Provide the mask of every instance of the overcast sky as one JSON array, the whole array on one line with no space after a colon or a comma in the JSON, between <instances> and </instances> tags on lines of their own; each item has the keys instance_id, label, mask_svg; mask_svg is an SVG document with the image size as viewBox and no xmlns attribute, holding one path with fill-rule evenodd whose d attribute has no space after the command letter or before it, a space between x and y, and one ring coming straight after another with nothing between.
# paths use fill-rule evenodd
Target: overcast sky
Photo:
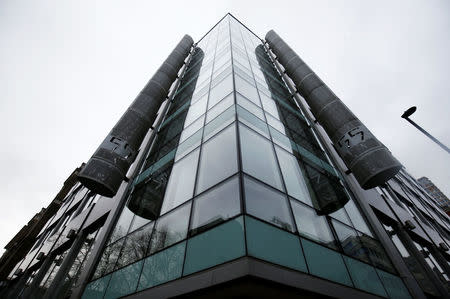
<instances>
[{"instance_id":1,"label":"overcast sky","mask_svg":"<svg viewBox=\"0 0 450 299\"><path fill-rule=\"evenodd\" d=\"M52 200L69 174L91 155L131 102L183 35L188 32L196 41L203 35L227 12L232 13L262 38L269 29L275 29L281 36L390 150L415 177L427 176L450 196L450 156L400 117L403 111L415 104L419 108L412 118L445 144L450 145L450 57L450 1L443 1L297 1L110 1L35 1L1 0L0 5L0 155L0 247L4 246L31 217Z\"/></svg>"}]
</instances>

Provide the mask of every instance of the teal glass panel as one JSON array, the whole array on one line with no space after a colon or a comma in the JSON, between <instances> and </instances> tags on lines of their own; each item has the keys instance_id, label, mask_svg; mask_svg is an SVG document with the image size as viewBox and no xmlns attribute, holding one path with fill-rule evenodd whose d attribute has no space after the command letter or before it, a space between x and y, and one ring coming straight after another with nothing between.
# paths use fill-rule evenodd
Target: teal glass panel
<instances>
[{"instance_id":1,"label":"teal glass panel","mask_svg":"<svg viewBox=\"0 0 450 299\"><path fill-rule=\"evenodd\" d=\"M145 259L143 268L138 287L138 291L144 289L152 287L180 277L182 273L183 260L186 246L186 242L182 242L165 250L160 252Z\"/></svg>"},{"instance_id":2,"label":"teal glass panel","mask_svg":"<svg viewBox=\"0 0 450 299\"><path fill-rule=\"evenodd\" d=\"M298 237L294 235L276 228L272 226L256 220L250 217L246 217L246 231L248 254L255 257L277 264L307 273L307 270L302 251Z\"/></svg>"},{"instance_id":3,"label":"teal glass panel","mask_svg":"<svg viewBox=\"0 0 450 299\"><path fill-rule=\"evenodd\" d=\"M397 276L377 269L377 271L388 293L390 298L397 299L407 299L411 298L411 297L401 278Z\"/></svg>"},{"instance_id":4,"label":"teal glass panel","mask_svg":"<svg viewBox=\"0 0 450 299\"><path fill-rule=\"evenodd\" d=\"M123 246L119 257L116 263L115 269L117 269L132 263L145 257L150 240L153 228L154 223L150 223L132 233L127 236Z\"/></svg>"},{"instance_id":5,"label":"teal glass panel","mask_svg":"<svg viewBox=\"0 0 450 299\"><path fill-rule=\"evenodd\" d=\"M387 298L386 292L374 268L369 265L348 257L344 256L344 259L347 265L352 279L356 287L365 291L379 295Z\"/></svg>"},{"instance_id":6,"label":"teal glass panel","mask_svg":"<svg viewBox=\"0 0 450 299\"><path fill-rule=\"evenodd\" d=\"M231 220L210 230L196 236L188 240L186 256L183 275L187 275L210 267L245 255L245 249L244 230L242 217Z\"/></svg>"},{"instance_id":7,"label":"teal glass panel","mask_svg":"<svg viewBox=\"0 0 450 299\"><path fill-rule=\"evenodd\" d=\"M132 264L113 273L109 284L104 297L106 299L118 298L135 292L140 273L143 265L143 260L139 261L139 262Z\"/></svg>"},{"instance_id":8,"label":"teal glass panel","mask_svg":"<svg viewBox=\"0 0 450 299\"><path fill-rule=\"evenodd\" d=\"M268 138L269 138L269 131L266 123L245 109L238 105L237 108L237 112L239 121L245 124L259 133Z\"/></svg>"},{"instance_id":9,"label":"teal glass panel","mask_svg":"<svg viewBox=\"0 0 450 299\"><path fill-rule=\"evenodd\" d=\"M236 93L236 100L238 105L249 111L256 116L262 120L265 120L263 110L253 103L238 93Z\"/></svg>"},{"instance_id":10,"label":"teal glass panel","mask_svg":"<svg viewBox=\"0 0 450 299\"><path fill-rule=\"evenodd\" d=\"M342 257L339 253L304 239L302 239L303 248L305 257L311 274L333 281L350 286L352 286L351 280Z\"/></svg>"},{"instance_id":11,"label":"teal glass panel","mask_svg":"<svg viewBox=\"0 0 450 299\"><path fill-rule=\"evenodd\" d=\"M111 277L111 275L107 275L109 276L106 276L91 282L87 285L82 296L82 299L93 299L102 298L104 294L109 281Z\"/></svg>"},{"instance_id":12,"label":"teal glass panel","mask_svg":"<svg viewBox=\"0 0 450 299\"><path fill-rule=\"evenodd\" d=\"M235 120L235 106L233 105L230 107L222 113L207 124L204 129L204 142L208 139L213 136Z\"/></svg>"},{"instance_id":13,"label":"teal glass panel","mask_svg":"<svg viewBox=\"0 0 450 299\"><path fill-rule=\"evenodd\" d=\"M210 122L214 118L219 115L232 105L234 104L234 98L233 93L231 93L217 104L213 107L207 112L206 123Z\"/></svg>"}]
</instances>

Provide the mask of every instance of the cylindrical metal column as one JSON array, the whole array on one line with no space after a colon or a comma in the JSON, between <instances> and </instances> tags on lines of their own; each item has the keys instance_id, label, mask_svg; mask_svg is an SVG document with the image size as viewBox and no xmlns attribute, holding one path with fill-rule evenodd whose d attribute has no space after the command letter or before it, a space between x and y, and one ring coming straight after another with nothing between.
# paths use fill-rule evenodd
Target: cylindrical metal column
<instances>
[{"instance_id":1,"label":"cylindrical metal column","mask_svg":"<svg viewBox=\"0 0 450 299\"><path fill-rule=\"evenodd\" d=\"M307 102L317 120L322 126L334 144L339 155L353 173L355 177L363 189L369 189L382 184L398 173L402 166L392 155L389 151L361 122L323 82L272 29L266 35L266 40L272 50L277 56L278 60L284 67L288 76L292 79L298 91Z\"/></svg>"},{"instance_id":2,"label":"cylindrical metal column","mask_svg":"<svg viewBox=\"0 0 450 299\"><path fill-rule=\"evenodd\" d=\"M170 88L190 51L193 41L189 35L185 35L155 74L147 84L108 135L82 170L78 176L81 183L86 187L96 193L104 196L111 197L115 195L122 181L126 178L126 174L129 168L135 159L140 145L143 139L153 123L157 116L157 113L162 103L167 96Z\"/></svg>"}]
</instances>

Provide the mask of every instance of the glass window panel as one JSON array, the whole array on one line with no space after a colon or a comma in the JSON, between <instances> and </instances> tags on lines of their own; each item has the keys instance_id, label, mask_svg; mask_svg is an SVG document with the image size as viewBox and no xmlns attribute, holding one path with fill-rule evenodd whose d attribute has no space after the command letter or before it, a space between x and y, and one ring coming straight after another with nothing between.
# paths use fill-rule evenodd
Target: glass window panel
<instances>
[{"instance_id":1,"label":"glass window panel","mask_svg":"<svg viewBox=\"0 0 450 299\"><path fill-rule=\"evenodd\" d=\"M317 215L315 210L295 201L291 200L291 204L298 230L301 235L305 236L323 244L329 247L337 248L335 240L327 222L325 217Z\"/></svg>"},{"instance_id":2,"label":"glass window panel","mask_svg":"<svg viewBox=\"0 0 450 299\"><path fill-rule=\"evenodd\" d=\"M275 158L272 144L268 140L244 126L240 124L239 126L241 151L242 157L243 170L246 172L268 184L282 190L281 178ZM264 164L260 162L264 160Z\"/></svg>"},{"instance_id":3,"label":"glass window panel","mask_svg":"<svg viewBox=\"0 0 450 299\"><path fill-rule=\"evenodd\" d=\"M215 118L206 125L204 131L204 142L230 124L235 120L235 106L233 105L217 117Z\"/></svg>"},{"instance_id":4,"label":"glass window panel","mask_svg":"<svg viewBox=\"0 0 450 299\"><path fill-rule=\"evenodd\" d=\"M269 187L263 185L248 177L244 177L246 208L247 213L272 223L287 230L294 231L293 224L285 195Z\"/></svg>"},{"instance_id":5,"label":"glass window panel","mask_svg":"<svg viewBox=\"0 0 450 299\"><path fill-rule=\"evenodd\" d=\"M174 164L167 187L167 191L165 195L161 211L161 215L168 211L190 199L193 195L195 179L198 161L199 153L199 148Z\"/></svg>"},{"instance_id":6,"label":"glass window panel","mask_svg":"<svg viewBox=\"0 0 450 299\"><path fill-rule=\"evenodd\" d=\"M353 285L348 272L345 265L341 254L329 249L304 239L302 239L303 248L306 260L311 274L333 281L350 286Z\"/></svg>"},{"instance_id":7,"label":"glass window panel","mask_svg":"<svg viewBox=\"0 0 450 299\"><path fill-rule=\"evenodd\" d=\"M116 298L124 296L135 292L142 267L143 261L138 262L121 269L117 271L112 274L111 280L106 291L104 298Z\"/></svg>"},{"instance_id":8,"label":"glass window panel","mask_svg":"<svg viewBox=\"0 0 450 299\"><path fill-rule=\"evenodd\" d=\"M188 126L206 112L207 97L206 95L199 100L191 105L189 109L185 120L184 125L185 129Z\"/></svg>"},{"instance_id":9,"label":"glass window panel","mask_svg":"<svg viewBox=\"0 0 450 299\"><path fill-rule=\"evenodd\" d=\"M245 255L245 249L244 230L242 217L240 217L229 221L203 233L189 239L188 242L183 275L187 275L210 267Z\"/></svg>"},{"instance_id":10,"label":"glass window panel","mask_svg":"<svg viewBox=\"0 0 450 299\"><path fill-rule=\"evenodd\" d=\"M268 128L266 123L245 109L238 105L237 108L238 119L243 123L245 124L259 133L268 138L269 138L269 133Z\"/></svg>"},{"instance_id":11,"label":"glass window panel","mask_svg":"<svg viewBox=\"0 0 450 299\"><path fill-rule=\"evenodd\" d=\"M185 140L191 136L196 132L203 127L205 116L203 115L196 120L190 125L184 129L182 133L180 138L179 143L181 143Z\"/></svg>"},{"instance_id":12,"label":"glass window panel","mask_svg":"<svg viewBox=\"0 0 450 299\"><path fill-rule=\"evenodd\" d=\"M276 103L275 101L268 97L263 93L260 93L260 96L261 100L264 110L271 114L274 117L278 119L280 119Z\"/></svg>"},{"instance_id":13,"label":"glass window panel","mask_svg":"<svg viewBox=\"0 0 450 299\"><path fill-rule=\"evenodd\" d=\"M344 207L343 207L328 215L332 217L333 218L339 220L344 223L351 226L351 223L345 210Z\"/></svg>"},{"instance_id":14,"label":"glass window panel","mask_svg":"<svg viewBox=\"0 0 450 299\"><path fill-rule=\"evenodd\" d=\"M233 124L205 143L203 145L196 193L198 194L238 171L237 156L236 131L235 125Z\"/></svg>"},{"instance_id":15,"label":"glass window panel","mask_svg":"<svg viewBox=\"0 0 450 299\"><path fill-rule=\"evenodd\" d=\"M286 135L286 131L284 125L278 120L269 114L267 113L264 115L266 115L267 121L269 125L273 127L280 132L285 135Z\"/></svg>"},{"instance_id":16,"label":"glass window panel","mask_svg":"<svg viewBox=\"0 0 450 299\"><path fill-rule=\"evenodd\" d=\"M273 142L282 147L286 150L292 153L293 150L297 148L295 144L286 136L282 134L282 133L275 129L271 126L269 126L269 130L273 140Z\"/></svg>"},{"instance_id":17,"label":"glass window panel","mask_svg":"<svg viewBox=\"0 0 450 299\"><path fill-rule=\"evenodd\" d=\"M116 264L115 269L117 269L132 263L145 257L150 240L153 228L154 223L151 223L132 233L127 236L123 247L119 257Z\"/></svg>"},{"instance_id":18,"label":"glass window panel","mask_svg":"<svg viewBox=\"0 0 450 299\"><path fill-rule=\"evenodd\" d=\"M363 217L353 201L351 199L345 206L345 210L346 210L355 228L371 236L373 236Z\"/></svg>"},{"instance_id":19,"label":"glass window panel","mask_svg":"<svg viewBox=\"0 0 450 299\"><path fill-rule=\"evenodd\" d=\"M366 262L370 262L366 254L366 249L361 243L356 232L353 228L349 227L334 220L332 222L340 242L345 253L350 256L360 259Z\"/></svg>"},{"instance_id":20,"label":"glass window panel","mask_svg":"<svg viewBox=\"0 0 450 299\"><path fill-rule=\"evenodd\" d=\"M411 297L401 278L392 274L376 269L386 290L389 295L390 298L407 299L411 298Z\"/></svg>"},{"instance_id":21,"label":"glass window panel","mask_svg":"<svg viewBox=\"0 0 450 299\"><path fill-rule=\"evenodd\" d=\"M217 116L219 115L234 103L233 93L231 93L225 98L209 110L207 114L206 123L210 122L213 119Z\"/></svg>"},{"instance_id":22,"label":"glass window panel","mask_svg":"<svg viewBox=\"0 0 450 299\"><path fill-rule=\"evenodd\" d=\"M182 143L178 146L177 151L176 149L175 162L176 162L182 158L187 154L200 145L202 136L203 134L203 128L202 128L188 138Z\"/></svg>"},{"instance_id":23,"label":"glass window panel","mask_svg":"<svg viewBox=\"0 0 450 299\"><path fill-rule=\"evenodd\" d=\"M181 277L184 255L186 246L186 242L183 242L150 256L144 260L144 265L138 287L138 291L158 285L175 279Z\"/></svg>"},{"instance_id":24,"label":"glass window panel","mask_svg":"<svg viewBox=\"0 0 450 299\"><path fill-rule=\"evenodd\" d=\"M296 158L292 155L287 152L276 146L275 145L276 152L288 194L293 197L311 206L312 206L312 202L309 193L308 188L305 181L303 172Z\"/></svg>"},{"instance_id":25,"label":"glass window panel","mask_svg":"<svg viewBox=\"0 0 450 299\"><path fill-rule=\"evenodd\" d=\"M191 235L196 234L205 230L239 214L240 210L239 181L239 177L237 175L219 186L207 192L194 200L193 212L191 222Z\"/></svg>"},{"instance_id":26,"label":"glass window panel","mask_svg":"<svg viewBox=\"0 0 450 299\"><path fill-rule=\"evenodd\" d=\"M385 290L375 270L372 266L368 265L354 259L344 256L344 259L348 267L351 276L356 288L358 288L384 297L388 297Z\"/></svg>"},{"instance_id":27,"label":"glass window panel","mask_svg":"<svg viewBox=\"0 0 450 299\"><path fill-rule=\"evenodd\" d=\"M123 244L125 239L124 238L114 243L107 246L104 250L102 254L102 256L98 264L97 265L95 272L93 276L93 279L100 277L113 271L116 262L118 258Z\"/></svg>"},{"instance_id":28,"label":"glass window panel","mask_svg":"<svg viewBox=\"0 0 450 299\"><path fill-rule=\"evenodd\" d=\"M246 234L247 238L248 254L255 257L274 263L300 271L307 272L307 270L299 240L297 236L281 230L269 225L256 220L250 217L246 217Z\"/></svg>"},{"instance_id":29,"label":"glass window panel","mask_svg":"<svg viewBox=\"0 0 450 299\"><path fill-rule=\"evenodd\" d=\"M255 104L259 106L261 106L257 92L255 87L248 83L247 81L236 75L235 80L236 90L245 97L251 101Z\"/></svg>"},{"instance_id":30,"label":"glass window panel","mask_svg":"<svg viewBox=\"0 0 450 299\"><path fill-rule=\"evenodd\" d=\"M111 243L126 235L129 229L132 220L134 215L129 209L125 206L122 211L121 215L118 221L115 226L114 230L109 240L109 243Z\"/></svg>"},{"instance_id":31,"label":"glass window panel","mask_svg":"<svg viewBox=\"0 0 450 299\"><path fill-rule=\"evenodd\" d=\"M232 71L231 62L229 63L227 63L223 66L226 68L222 69L218 69L213 75L213 79L211 84L213 88L226 77L232 73Z\"/></svg>"},{"instance_id":32,"label":"glass window panel","mask_svg":"<svg viewBox=\"0 0 450 299\"><path fill-rule=\"evenodd\" d=\"M375 266L388 271L394 273L396 272L390 260L385 251L381 245L378 241L364 234L359 233L360 240L364 248L366 248L366 254L368 255Z\"/></svg>"},{"instance_id":33,"label":"glass window panel","mask_svg":"<svg viewBox=\"0 0 450 299\"><path fill-rule=\"evenodd\" d=\"M233 87L232 76L230 75L224 79L219 83L211 88L208 105L208 110L212 107L225 97L230 93L233 91Z\"/></svg>"},{"instance_id":34,"label":"glass window panel","mask_svg":"<svg viewBox=\"0 0 450 299\"><path fill-rule=\"evenodd\" d=\"M190 213L191 203L189 202L183 206L161 217L157 220L153 234L151 240L151 247L150 254L169 246L173 244L186 238Z\"/></svg>"},{"instance_id":35,"label":"glass window panel","mask_svg":"<svg viewBox=\"0 0 450 299\"><path fill-rule=\"evenodd\" d=\"M105 291L111 277L111 275L107 275L109 276L106 276L91 282L87 285L82 296L82 299L92 299L103 298Z\"/></svg>"},{"instance_id":36,"label":"glass window panel","mask_svg":"<svg viewBox=\"0 0 450 299\"><path fill-rule=\"evenodd\" d=\"M265 120L263 110L247 99L238 93L236 93L237 104L241 106L252 113L253 114L258 117L262 120Z\"/></svg>"}]
</instances>

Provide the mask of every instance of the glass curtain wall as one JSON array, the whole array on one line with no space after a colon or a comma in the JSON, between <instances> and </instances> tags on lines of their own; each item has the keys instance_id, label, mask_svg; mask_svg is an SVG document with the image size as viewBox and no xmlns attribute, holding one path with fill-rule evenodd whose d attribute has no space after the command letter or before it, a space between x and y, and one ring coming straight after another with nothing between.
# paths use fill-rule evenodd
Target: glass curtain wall
<instances>
[{"instance_id":1,"label":"glass curtain wall","mask_svg":"<svg viewBox=\"0 0 450 299\"><path fill-rule=\"evenodd\" d=\"M301 112L267 54L261 40L231 16L227 15L197 44L187 68L140 174L134 180L129 202L125 205L92 278L82 298L115 298L153 287L244 256L248 256L385 297L409 298L409 294L394 269L383 248L372 232Z\"/></svg>"}]
</instances>

